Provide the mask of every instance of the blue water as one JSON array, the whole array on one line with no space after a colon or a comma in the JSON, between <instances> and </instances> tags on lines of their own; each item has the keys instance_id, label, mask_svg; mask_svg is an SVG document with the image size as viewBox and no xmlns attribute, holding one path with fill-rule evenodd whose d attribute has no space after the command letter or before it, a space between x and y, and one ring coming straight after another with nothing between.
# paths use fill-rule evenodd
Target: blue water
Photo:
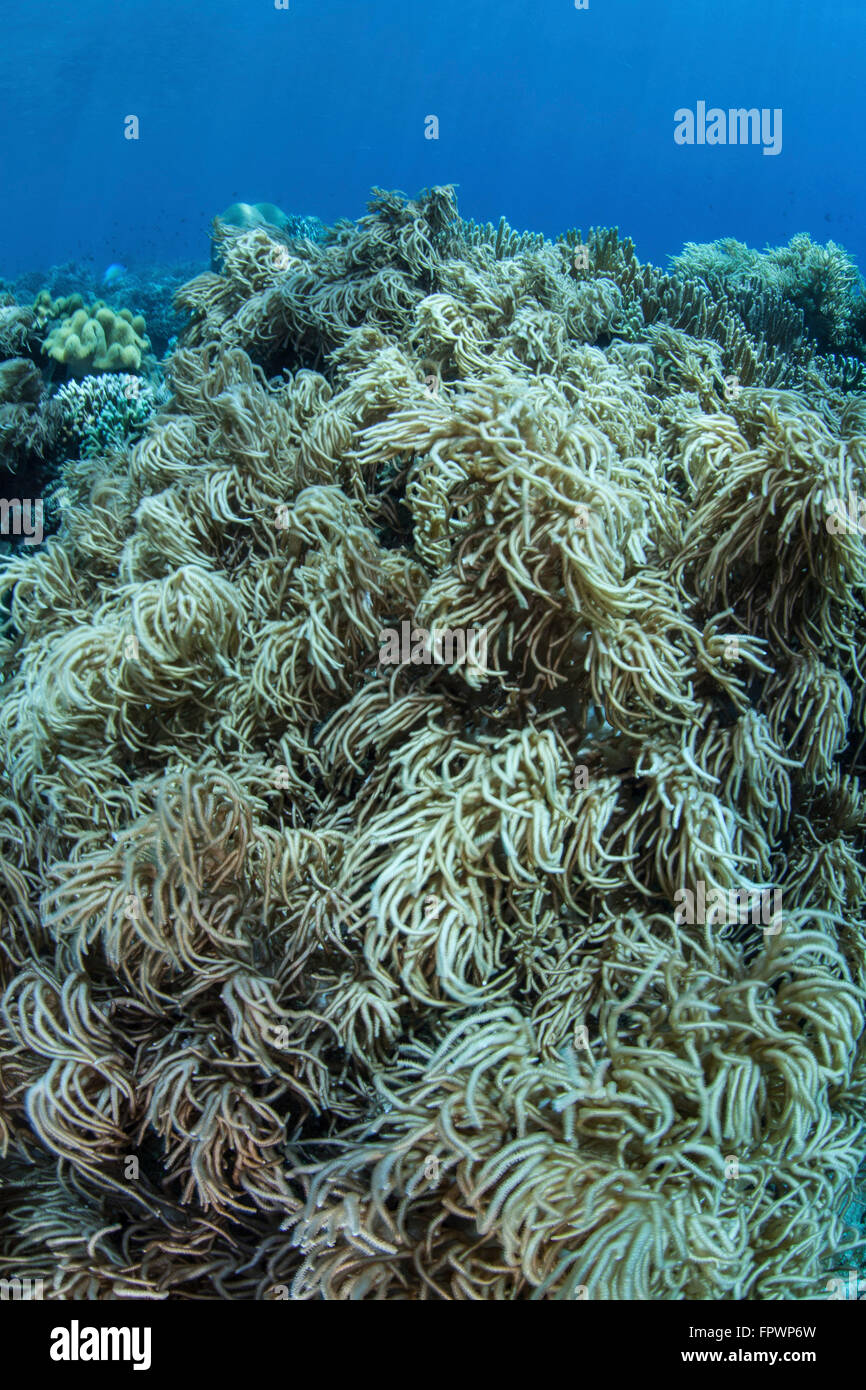
<instances>
[{"instance_id":1,"label":"blue water","mask_svg":"<svg viewBox=\"0 0 866 1390\"><path fill-rule=\"evenodd\" d=\"M728 3L591 0L584 11L568 0L290 0L287 12L267 0L94 0L16 5L4 0L0 12L0 277L91 255L97 264L206 257L210 219L232 201L274 201L288 212L317 214L326 221L361 215L372 185L412 192L434 183L457 182L462 215L555 233L568 227L616 224L635 240L640 258L662 264L687 241L732 236L758 247L785 242L798 231L842 243L866 267L861 100L866 14L862 0L732 0ZM701 101L721 107L782 108L783 148L774 158L754 146L676 146L673 112ZM140 140L124 139L124 118L133 113L140 121ZM424 139L426 116L439 117L439 140Z\"/></svg>"}]
</instances>

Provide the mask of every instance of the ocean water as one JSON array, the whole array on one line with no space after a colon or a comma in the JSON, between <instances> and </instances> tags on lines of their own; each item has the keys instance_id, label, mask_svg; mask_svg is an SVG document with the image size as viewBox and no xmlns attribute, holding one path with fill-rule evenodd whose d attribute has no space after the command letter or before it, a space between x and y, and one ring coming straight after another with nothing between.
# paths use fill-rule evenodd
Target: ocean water
<instances>
[{"instance_id":1,"label":"ocean water","mask_svg":"<svg viewBox=\"0 0 866 1390\"><path fill-rule=\"evenodd\" d=\"M617 225L635 241L641 259L663 264L684 245L730 235L762 250L801 232L843 243L862 267L866 251L859 112L864 40L862 7L852 0L839 3L735 0L719 5L596 0L582 11L566 0L527 4L517 0L438 0L437 5L294 0L282 11L262 0L215 0L200 6L153 0L141 6L87 0L54 9L43 24L23 7L5 5L0 60L0 111L14 138L4 141L0 165L8 212L2 230L3 275L89 255L100 263L201 257L212 217L233 201L267 201L326 220L360 216L372 186L414 191L433 184L457 183L462 215L556 235L571 226ZM778 157L763 157L760 148L675 146L674 112L702 101L719 108L782 108L784 141ZM140 120L139 140L124 139L126 116ZM438 116L439 140L425 139L425 119Z\"/></svg>"},{"instance_id":2,"label":"ocean water","mask_svg":"<svg viewBox=\"0 0 866 1390\"><path fill-rule=\"evenodd\" d=\"M641 1304L666 1304L665 1345L675 1359L717 1337L736 1361L780 1355L779 1328L811 1357L827 1303L864 1297L866 1228L866 204L861 143L866 10L853 3L440 0L160 0L25 7L0 7L0 1212L0 1297L198 1312L227 1301L580 1301L619 1340L623 1303L634 1320L633 1368L660 1332ZM51 1330L52 1360L113 1358L79 1321ZM178 1366L202 1370L220 1347L211 1328L171 1352ZM150 1366L151 1345L129 1337L124 1359ZM774 1305L808 1301L808 1320Z\"/></svg>"}]
</instances>

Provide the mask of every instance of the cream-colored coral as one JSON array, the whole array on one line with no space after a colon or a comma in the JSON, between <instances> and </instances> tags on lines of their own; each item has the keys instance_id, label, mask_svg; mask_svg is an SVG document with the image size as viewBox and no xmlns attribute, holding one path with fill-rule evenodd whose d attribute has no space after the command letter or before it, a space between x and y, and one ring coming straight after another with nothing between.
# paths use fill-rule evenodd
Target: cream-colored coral
<instances>
[{"instance_id":1,"label":"cream-colored coral","mask_svg":"<svg viewBox=\"0 0 866 1390\"><path fill-rule=\"evenodd\" d=\"M652 272L610 231L557 243L461 223L449 188L411 200L377 191L368 216L279 257L265 228L224 235L222 274L203 275L182 293L194 323L171 363L172 405L127 454L66 467L61 534L6 564L0 743L10 789L0 808L0 899L3 905L0 1141L7 1155L5 1266L44 1274L54 1296L264 1297L278 1283L303 1299L817 1298L846 1237L843 1218L863 1156L866 887L860 748L864 735L864 541L856 530L827 529L828 499L864 487L864 408L814 355L779 354L698 283ZM383 663L381 633L408 628L484 632L478 661ZM782 922L718 909L781 892ZM714 896L702 921L676 911L681 890Z\"/></svg>"},{"instance_id":2,"label":"cream-colored coral","mask_svg":"<svg viewBox=\"0 0 866 1390\"><path fill-rule=\"evenodd\" d=\"M145 333L145 322L142 316L133 314L127 308L116 311L99 301L89 308L77 308L47 335L42 350L56 361L65 365L73 375L83 376L95 372L139 372L145 355L150 349L150 342Z\"/></svg>"}]
</instances>

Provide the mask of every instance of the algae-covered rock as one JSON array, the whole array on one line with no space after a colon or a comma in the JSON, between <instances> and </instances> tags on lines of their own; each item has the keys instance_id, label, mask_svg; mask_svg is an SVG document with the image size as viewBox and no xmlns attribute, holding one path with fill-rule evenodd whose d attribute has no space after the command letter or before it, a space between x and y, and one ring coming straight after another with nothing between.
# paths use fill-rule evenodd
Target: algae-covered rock
<instances>
[{"instance_id":1,"label":"algae-covered rock","mask_svg":"<svg viewBox=\"0 0 866 1390\"><path fill-rule=\"evenodd\" d=\"M220 216L219 220L230 225L244 228L257 227L269 225L281 229L286 227L290 219L279 207L269 202L250 203L236 202L228 207Z\"/></svg>"}]
</instances>

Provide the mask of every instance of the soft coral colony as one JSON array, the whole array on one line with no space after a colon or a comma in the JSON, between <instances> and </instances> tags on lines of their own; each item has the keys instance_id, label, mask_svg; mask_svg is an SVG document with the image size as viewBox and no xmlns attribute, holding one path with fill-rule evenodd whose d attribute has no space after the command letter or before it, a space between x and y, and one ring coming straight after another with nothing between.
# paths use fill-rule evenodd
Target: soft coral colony
<instances>
[{"instance_id":1,"label":"soft coral colony","mask_svg":"<svg viewBox=\"0 0 866 1390\"><path fill-rule=\"evenodd\" d=\"M828 1271L850 1264L858 1234L845 1223L863 1155L866 799L856 775L866 722L866 552L858 528L827 525L833 499L866 492L866 410L855 364L815 340L798 309L775 289L649 268L610 230L549 240L461 221L449 188L413 200L376 191L368 215L314 243L263 227L221 229L221 267L181 292L192 322L170 363L171 399L136 446L66 466L60 535L4 565L2 743L9 788L2 807L2 1272L43 1276L49 1297L476 1299L821 1297ZM379 634L408 620L419 629L484 630L483 663L382 665ZM780 893L784 922L680 920L674 898L699 886L717 894Z\"/></svg>"}]
</instances>

